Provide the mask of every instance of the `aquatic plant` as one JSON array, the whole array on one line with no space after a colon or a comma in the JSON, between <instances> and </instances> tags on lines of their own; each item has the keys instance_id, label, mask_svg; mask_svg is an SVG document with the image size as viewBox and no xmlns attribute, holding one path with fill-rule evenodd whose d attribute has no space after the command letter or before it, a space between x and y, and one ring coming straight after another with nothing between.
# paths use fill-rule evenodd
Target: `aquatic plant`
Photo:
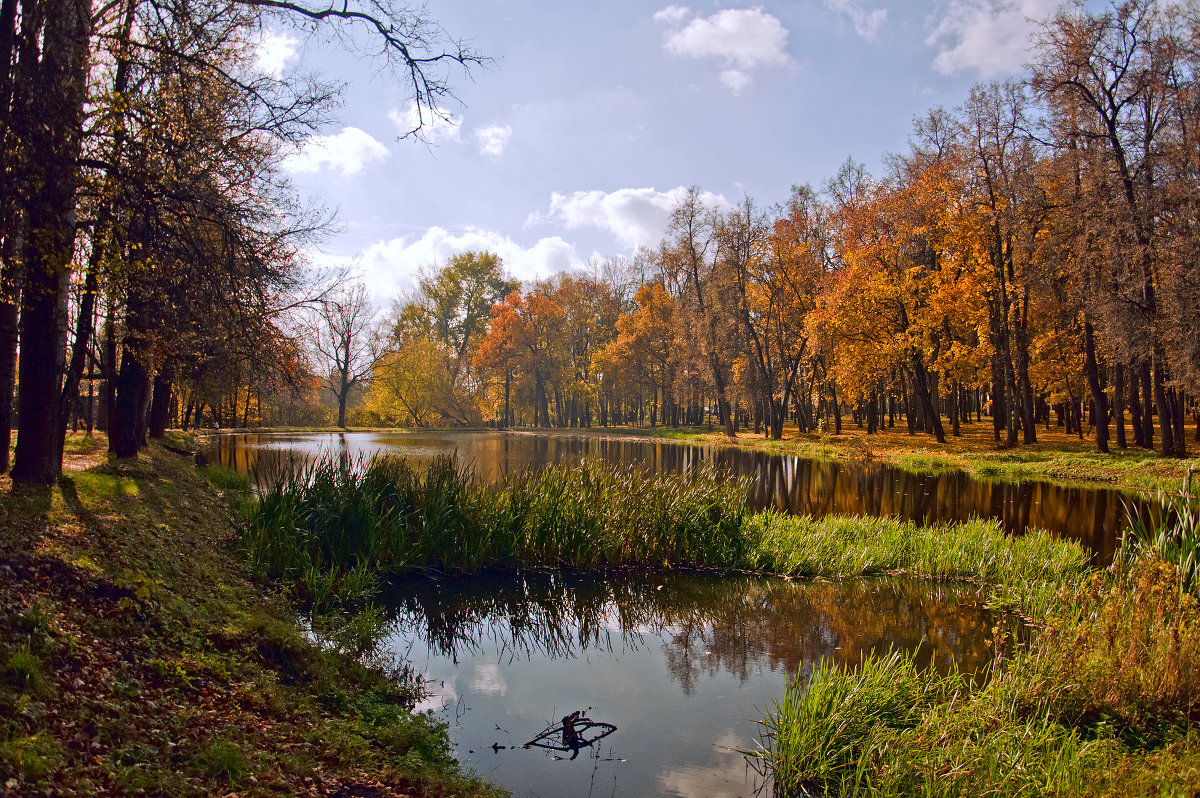
<instances>
[{"instance_id":1,"label":"aquatic plant","mask_svg":"<svg viewBox=\"0 0 1200 798\"><path fill-rule=\"evenodd\" d=\"M1183 486L1177 493L1158 491L1150 504L1149 513L1138 513L1127 507L1129 525L1122 538L1119 554L1127 566L1149 555L1174 565L1178 573L1180 591L1200 596L1200 504L1190 490L1192 475L1190 469Z\"/></svg>"},{"instance_id":2,"label":"aquatic plant","mask_svg":"<svg viewBox=\"0 0 1200 798\"><path fill-rule=\"evenodd\" d=\"M325 599L341 584L352 585L359 594L370 592L360 579L344 578L362 567L379 574L423 567L462 574L532 563L580 568L631 566L742 566L749 551L743 530L748 484L743 480L731 479L707 465L688 475L650 474L641 469L588 462L572 467L519 472L495 487L484 485L450 457L437 458L423 469L401 458L381 456L353 461L326 459L277 473L262 487L258 509L244 528L243 542L256 566L270 577L298 582L310 600Z\"/></svg>"}]
</instances>

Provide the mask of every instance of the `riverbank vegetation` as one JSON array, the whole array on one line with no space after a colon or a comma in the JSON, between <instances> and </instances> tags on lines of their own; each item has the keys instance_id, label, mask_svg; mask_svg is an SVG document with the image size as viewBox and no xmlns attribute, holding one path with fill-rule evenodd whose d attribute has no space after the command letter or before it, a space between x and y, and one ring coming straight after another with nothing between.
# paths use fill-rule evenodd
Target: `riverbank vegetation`
<instances>
[{"instance_id":1,"label":"riverbank vegetation","mask_svg":"<svg viewBox=\"0 0 1200 798\"><path fill-rule=\"evenodd\" d=\"M1018 597L1016 603L1039 616L1040 628L1028 648L1014 648L1001 627L992 631L998 660L989 677L975 684L958 672L945 675L919 670L904 656L876 654L844 667L822 663L807 680L793 679L782 699L768 708L758 761L787 792L796 794L925 795L1193 795L1200 784L1200 737L1195 730L1200 706L1200 616L1195 575L1197 532L1194 497L1183 494L1164 499L1163 522L1149 529L1144 523L1130 534L1114 567L1058 583L1054 590Z\"/></svg>"},{"instance_id":2,"label":"riverbank vegetation","mask_svg":"<svg viewBox=\"0 0 1200 798\"><path fill-rule=\"evenodd\" d=\"M0 793L15 795L349 795L490 795L490 787L464 776L451 756L444 724L410 709L419 692L419 677L399 662L366 659L314 644L299 625L288 600L249 578L238 545L231 505L245 507L246 480L222 469L193 469L190 460L153 445L133 460L107 461L101 436L99 462L88 462L96 448L69 437L67 465L89 465L86 470L69 469L53 487L23 488L0 482L0 512L6 533L0 538Z\"/></svg>"},{"instance_id":3,"label":"riverbank vegetation","mask_svg":"<svg viewBox=\"0 0 1200 798\"><path fill-rule=\"evenodd\" d=\"M912 660L882 652L845 667L820 664L812 674L800 674L777 704L768 708L761 750L750 755L788 792L845 794L1102 794L1168 794L1200 785L1200 741L1193 730L1200 704L1200 612L1196 600L1196 517L1187 494L1168 498L1161 525L1134 529L1112 568L1096 569L1080 545L1035 531L1013 538L986 521L923 528L890 519L805 518L746 512L741 492L709 474L651 477L596 464L518 475L491 489L478 485L447 458L422 475L396 459L378 458L365 463L325 462L268 487L244 538L252 560L262 572L286 582L298 597L315 602L313 585L334 585L323 600L366 602L376 585L371 577L430 569L465 574L500 568L722 568L799 577L856 577L892 573L988 584L988 603L999 612L1015 612L1034 628L1030 639L1017 639L1003 621L992 632L995 661L987 673L941 675L916 668ZM367 518L389 519L368 529L358 522Z\"/></svg>"},{"instance_id":4,"label":"riverbank vegetation","mask_svg":"<svg viewBox=\"0 0 1200 798\"><path fill-rule=\"evenodd\" d=\"M372 591L371 575L430 569L466 575L484 570L538 566L586 570L614 568L724 568L802 577L849 577L901 572L936 578L972 579L1024 589L1076 579L1085 569L1090 555L1081 545L1036 530L1015 538L1007 536L996 522L978 520L959 525L923 527L889 518L809 518L747 511L748 485L706 468L687 475L651 474L639 468L592 463L513 474L497 486L485 486L449 457L437 459L424 471L399 458L377 457L362 462L323 459L268 481L244 537L251 560L270 578L283 579L308 598L327 594L326 585L344 585L346 600Z\"/></svg>"}]
</instances>

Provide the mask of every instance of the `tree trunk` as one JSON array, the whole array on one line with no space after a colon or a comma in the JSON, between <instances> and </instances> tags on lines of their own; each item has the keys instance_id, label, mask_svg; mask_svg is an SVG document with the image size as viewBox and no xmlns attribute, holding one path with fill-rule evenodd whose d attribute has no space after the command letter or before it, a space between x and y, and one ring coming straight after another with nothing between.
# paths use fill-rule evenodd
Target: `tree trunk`
<instances>
[{"instance_id":1,"label":"tree trunk","mask_svg":"<svg viewBox=\"0 0 1200 798\"><path fill-rule=\"evenodd\" d=\"M28 113L26 127L18 133L28 155L24 164L31 172L29 183L34 189L27 202L25 252L26 281L22 297L20 334L18 438L12 475L14 480L46 484L54 482L61 469L59 430L61 379L65 353L65 302L75 238L75 196L80 174L77 167L88 69L91 5L88 0L48 0L42 7L45 17L39 62L21 65L36 76L16 88L28 93L21 105Z\"/></svg>"},{"instance_id":2,"label":"tree trunk","mask_svg":"<svg viewBox=\"0 0 1200 798\"><path fill-rule=\"evenodd\" d=\"M172 391L172 379L168 370L164 368L155 376L153 383L153 396L150 409L148 425L148 434L150 438L160 439L164 437L170 413L170 403Z\"/></svg>"},{"instance_id":3,"label":"tree trunk","mask_svg":"<svg viewBox=\"0 0 1200 798\"><path fill-rule=\"evenodd\" d=\"M1114 397L1114 408L1117 442L1118 448L1122 450L1127 449L1127 443L1125 425L1125 377L1123 365L1119 362L1115 364L1114 375L1115 384Z\"/></svg>"},{"instance_id":4,"label":"tree trunk","mask_svg":"<svg viewBox=\"0 0 1200 798\"><path fill-rule=\"evenodd\" d=\"M1091 393L1095 414L1095 428L1096 448L1099 453L1109 453L1109 425L1107 395L1100 385L1099 372L1094 340L1094 330L1089 313L1085 312L1084 321L1085 368L1088 385Z\"/></svg>"},{"instance_id":5,"label":"tree trunk","mask_svg":"<svg viewBox=\"0 0 1200 798\"><path fill-rule=\"evenodd\" d=\"M136 348L127 341L122 355L120 371L116 380L116 396L110 416L111 426L109 431L110 449L117 457L124 458L135 456L139 448L144 428L143 411L150 383L149 371L136 352Z\"/></svg>"}]
</instances>

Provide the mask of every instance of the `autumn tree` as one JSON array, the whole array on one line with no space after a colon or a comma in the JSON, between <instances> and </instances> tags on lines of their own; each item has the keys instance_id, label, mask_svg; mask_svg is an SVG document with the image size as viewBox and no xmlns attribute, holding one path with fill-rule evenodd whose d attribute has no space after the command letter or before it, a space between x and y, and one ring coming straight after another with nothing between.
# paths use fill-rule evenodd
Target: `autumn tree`
<instances>
[{"instance_id":1,"label":"autumn tree","mask_svg":"<svg viewBox=\"0 0 1200 798\"><path fill-rule=\"evenodd\" d=\"M383 354L382 337L376 322L376 311L363 283L357 282L332 293L317 305L306 325L316 370L335 399L338 407L337 426L345 427L347 405L352 391L371 380Z\"/></svg>"}]
</instances>

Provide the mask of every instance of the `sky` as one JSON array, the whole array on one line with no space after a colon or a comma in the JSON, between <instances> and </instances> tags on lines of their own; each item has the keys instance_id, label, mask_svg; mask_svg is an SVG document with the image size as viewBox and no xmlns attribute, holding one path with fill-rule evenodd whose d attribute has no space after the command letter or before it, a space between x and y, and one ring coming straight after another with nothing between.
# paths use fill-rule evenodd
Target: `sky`
<instances>
[{"instance_id":1,"label":"sky","mask_svg":"<svg viewBox=\"0 0 1200 798\"><path fill-rule=\"evenodd\" d=\"M338 229L308 255L317 265L353 265L382 306L411 288L419 269L437 268L461 251L486 249L499 254L513 277L532 280L583 267L594 257L626 256L660 241L674 201L691 186L699 187L710 204L736 204L748 195L761 208L785 201L793 184L823 185L849 156L879 173L886 153L905 151L914 119L933 106L957 107L975 82L1016 76L1028 60L1027 37L1056 6L1051 0L765 0L760 4L558 0L440 0L427 11L449 33L493 60L489 67L449 74L457 99L441 105L454 124L440 123L425 131L425 141L400 138L412 125L408 87L367 58L285 26L269 29L260 47L260 68L274 73L315 72L343 84L334 120L284 161L295 187L304 195L338 213Z\"/></svg>"}]
</instances>

